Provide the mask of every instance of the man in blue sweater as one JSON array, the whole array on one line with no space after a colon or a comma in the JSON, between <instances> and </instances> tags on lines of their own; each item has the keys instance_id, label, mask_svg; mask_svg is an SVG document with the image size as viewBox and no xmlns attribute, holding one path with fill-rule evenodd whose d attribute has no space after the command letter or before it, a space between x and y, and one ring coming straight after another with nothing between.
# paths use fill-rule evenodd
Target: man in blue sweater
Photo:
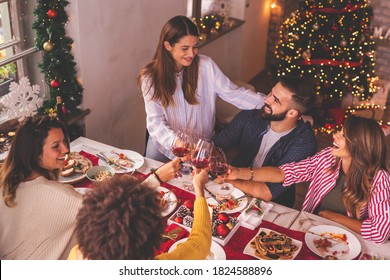
<instances>
[{"instance_id":1,"label":"man in blue sweater","mask_svg":"<svg viewBox=\"0 0 390 280\"><path fill-rule=\"evenodd\" d=\"M283 164L301 160L315 154L317 150L317 144L312 127L301 119L302 115L309 110L315 100L314 85L308 80L295 77L282 77L265 99L265 105L260 109L242 111L236 115L230 124L213 137L214 144L226 151L233 147L238 147L238 152L231 164L237 167L279 166ZM246 180L236 180L231 182L235 187L255 197L261 198L267 201L271 201L290 207L294 206L295 196L295 184L284 188L281 183L253 182L251 177Z\"/></svg>"}]
</instances>

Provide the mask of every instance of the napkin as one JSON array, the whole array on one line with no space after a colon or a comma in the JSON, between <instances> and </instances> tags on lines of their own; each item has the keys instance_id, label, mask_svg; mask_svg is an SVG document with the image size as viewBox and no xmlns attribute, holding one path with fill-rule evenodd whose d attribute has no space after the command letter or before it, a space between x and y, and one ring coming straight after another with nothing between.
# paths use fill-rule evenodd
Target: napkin
<instances>
[{"instance_id":1,"label":"napkin","mask_svg":"<svg viewBox=\"0 0 390 280\"><path fill-rule=\"evenodd\" d=\"M172 245L179 240L183 239L189 235L189 232L185 229L175 224L170 224L165 230L163 235L162 236L162 242L159 249L155 251L155 255L158 255L167 252Z\"/></svg>"},{"instance_id":2,"label":"napkin","mask_svg":"<svg viewBox=\"0 0 390 280\"><path fill-rule=\"evenodd\" d=\"M241 221L241 226L253 230L260 225L264 217L269 211L273 206L273 204L267 203L261 200L260 203L254 198L250 203L248 207L239 215L238 220ZM254 207L254 206L256 202L256 208L259 203L260 204L262 212L262 213L263 214L259 215Z\"/></svg>"}]
</instances>

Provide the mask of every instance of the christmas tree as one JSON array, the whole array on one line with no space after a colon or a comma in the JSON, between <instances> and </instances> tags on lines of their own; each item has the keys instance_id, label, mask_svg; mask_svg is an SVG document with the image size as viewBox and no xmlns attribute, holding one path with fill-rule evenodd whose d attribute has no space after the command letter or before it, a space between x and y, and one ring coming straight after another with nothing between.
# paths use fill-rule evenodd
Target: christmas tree
<instances>
[{"instance_id":1,"label":"christmas tree","mask_svg":"<svg viewBox=\"0 0 390 280\"><path fill-rule=\"evenodd\" d=\"M277 63L277 76L292 74L315 79L317 94L321 95L329 102L339 101L347 94L351 94L360 100L368 100L376 90L375 83L376 79L374 71L374 57L375 43L370 36L370 22L373 16L369 0L306 0L300 4L300 9L294 12L282 24L280 31L280 38L275 52Z\"/></svg>"},{"instance_id":2,"label":"christmas tree","mask_svg":"<svg viewBox=\"0 0 390 280\"><path fill-rule=\"evenodd\" d=\"M62 109L65 116L69 117L77 114L80 110L77 106L81 105L83 88L77 80L76 75L74 58L71 51L73 40L66 35L64 26L69 20L64 8L70 3L65 0L37 0L37 5L33 15L37 16L32 28L36 30L35 48L43 51L43 61L38 65L45 77L45 81L49 85L50 91L50 96L39 110L41 114L45 113L49 114L56 110L57 97L61 97L62 105Z\"/></svg>"}]
</instances>

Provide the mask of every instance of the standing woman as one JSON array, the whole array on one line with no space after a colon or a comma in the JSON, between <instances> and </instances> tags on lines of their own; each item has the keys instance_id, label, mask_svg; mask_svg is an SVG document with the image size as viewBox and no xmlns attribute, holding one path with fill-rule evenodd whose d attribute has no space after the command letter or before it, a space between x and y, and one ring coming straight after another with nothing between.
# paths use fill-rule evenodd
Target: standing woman
<instances>
[{"instance_id":1,"label":"standing woman","mask_svg":"<svg viewBox=\"0 0 390 280\"><path fill-rule=\"evenodd\" d=\"M176 131L186 129L195 129L201 134L207 137L211 137L214 129L216 108L215 103L217 96L241 109L251 109L260 108L264 105L263 96L245 88L239 88L226 77L211 58L203 55L198 55L199 39L199 34L196 26L191 20L184 16L175 16L166 23L161 32L156 52L152 61L140 71L137 81L144 98L147 117L147 128L150 136L147 143L146 156L164 162L174 158L170 148L176 139Z\"/></svg>"},{"instance_id":2,"label":"standing woman","mask_svg":"<svg viewBox=\"0 0 390 280\"><path fill-rule=\"evenodd\" d=\"M264 182L283 182L283 186L306 181L311 182L303 204L302 210L314 213L341 224L358 233L365 239L380 243L387 241L390 236L390 181L388 152L386 146L384 133L376 120L353 116L349 116L345 121L344 128L333 135L333 146L322 150L315 155L299 162L286 164L279 167L266 167L254 169L253 180ZM238 169L234 168L228 178L239 179L250 178L251 170L242 168Z\"/></svg>"}]
</instances>

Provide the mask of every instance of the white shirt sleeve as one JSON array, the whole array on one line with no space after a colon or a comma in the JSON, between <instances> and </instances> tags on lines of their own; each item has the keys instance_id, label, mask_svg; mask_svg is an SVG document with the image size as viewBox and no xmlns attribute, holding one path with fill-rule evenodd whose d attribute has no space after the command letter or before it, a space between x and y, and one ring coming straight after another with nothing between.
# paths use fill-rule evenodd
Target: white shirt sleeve
<instances>
[{"instance_id":1,"label":"white shirt sleeve","mask_svg":"<svg viewBox=\"0 0 390 280\"><path fill-rule=\"evenodd\" d=\"M230 103L243 110L258 109L264 106L265 95L259 92L255 92L249 89L243 87L239 87L235 84L227 77L225 75L211 58L208 58L211 66L211 70L214 76L215 90L217 95L222 99Z\"/></svg>"},{"instance_id":2,"label":"white shirt sleeve","mask_svg":"<svg viewBox=\"0 0 390 280\"><path fill-rule=\"evenodd\" d=\"M149 84L147 83L147 79L143 78L142 83L142 93L144 98L146 115L146 126L149 132L149 136L153 139L154 143L158 143L161 145L157 145L157 149L161 146L168 150L171 146L176 137L176 134L171 128L167 121L165 110L159 101L151 100L155 89L151 88L149 90ZM165 149L159 149L161 153Z\"/></svg>"}]
</instances>

